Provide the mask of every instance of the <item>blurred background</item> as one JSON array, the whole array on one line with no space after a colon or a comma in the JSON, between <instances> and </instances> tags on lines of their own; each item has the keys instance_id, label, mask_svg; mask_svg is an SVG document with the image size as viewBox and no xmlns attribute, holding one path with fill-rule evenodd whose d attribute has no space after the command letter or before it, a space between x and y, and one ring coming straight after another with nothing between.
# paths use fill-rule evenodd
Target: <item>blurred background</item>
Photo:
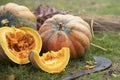
<instances>
[{"instance_id":1,"label":"blurred background","mask_svg":"<svg viewBox=\"0 0 120 80\"><path fill-rule=\"evenodd\" d=\"M46 6L47 4L47 6L56 8L58 10L67 10L72 12L73 13L77 14L84 13L94 15L94 14L105 15L114 15L119 16L120 14L120 0L1 0L0 3L0 5L3 5L9 2L14 2L20 4L25 5L32 10L34 10L38 5L43 4L41 5Z\"/></svg>"}]
</instances>

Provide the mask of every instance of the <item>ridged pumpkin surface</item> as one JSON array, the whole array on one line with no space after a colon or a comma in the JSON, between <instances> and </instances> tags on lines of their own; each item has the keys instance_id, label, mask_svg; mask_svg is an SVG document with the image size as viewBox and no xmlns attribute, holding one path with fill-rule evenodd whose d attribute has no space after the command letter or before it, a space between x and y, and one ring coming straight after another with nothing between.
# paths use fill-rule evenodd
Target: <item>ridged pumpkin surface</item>
<instances>
[{"instance_id":1,"label":"ridged pumpkin surface","mask_svg":"<svg viewBox=\"0 0 120 80\"><path fill-rule=\"evenodd\" d=\"M26 6L20 5L15 3L7 3L6 5L3 6L3 8L2 8L3 10L2 11L4 11L6 14L7 12L11 12L12 14L15 15L16 17L20 17L20 18L27 19L27 20L33 21L33 22L36 21L36 18L35 15L32 13L29 8L27 8ZM0 13L2 13L0 12ZM1 11L1 10L0 10Z\"/></svg>"},{"instance_id":2,"label":"ridged pumpkin surface","mask_svg":"<svg viewBox=\"0 0 120 80\"><path fill-rule=\"evenodd\" d=\"M25 64L29 63L28 56L31 50L35 50L37 53L38 54L40 53L42 44L41 38L39 34L34 29L26 27L17 28L3 27L1 28L0 29L0 57L2 61L6 62L10 61L8 62L13 62L19 64Z\"/></svg>"},{"instance_id":3,"label":"ridged pumpkin surface","mask_svg":"<svg viewBox=\"0 0 120 80\"><path fill-rule=\"evenodd\" d=\"M0 6L0 27L7 26L12 27L13 26L17 28L24 26L34 28L32 29L36 29L36 25L35 21L36 23L36 18L34 14L30 11L30 9L25 6L16 4L17 3L8 3L2 6Z\"/></svg>"},{"instance_id":4,"label":"ridged pumpkin surface","mask_svg":"<svg viewBox=\"0 0 120 80\"><path fill-rule=\"evenodd\" d=\"M43 47L42 52L46 52L51 50L55 51L61 49L63 47L68 47L70 48L70 52L71 58L74 58L83 56L88 49L90 45L90 42L92 38L91 33L90 26L82 19L80 17L67 14L67 15L66 15L59 14L55 15L51 18L47 19L41 27L40 26L39 32L42 38L43 43Z\"/></svg>"},{"instance_id":5,"label":"ridged pumpkin surface","mask_svg":"<svg viewBox=\"0 0 120 80\"><path fill-rule=\"evenodd\" d=\"M29 20L35 22L36 21L36 17L35 16L30 10L30 9L25 6L14 3L8 3L2 6L0 6L0 13L6 13L10 12L11 13L15 16L23 19Z\"/></svg>"}]
</instances>

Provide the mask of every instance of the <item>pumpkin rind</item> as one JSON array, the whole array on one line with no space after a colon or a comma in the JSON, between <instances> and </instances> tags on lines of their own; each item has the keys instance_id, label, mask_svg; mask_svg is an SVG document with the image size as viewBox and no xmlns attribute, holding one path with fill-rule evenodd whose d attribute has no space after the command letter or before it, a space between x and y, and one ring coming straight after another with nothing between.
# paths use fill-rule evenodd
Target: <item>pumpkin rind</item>
<instances>
[{"instance_id":1,"label":"pumpkin rind","mask_svg":"<svg viewBox=\"0 0 120 80\"><path fill-rule=\"evenodd\" d=\"M55 52L53 51L44 53L42 56L38 56L40 55L35 53L37 52L34 51L30 53L29 57L30 61L33 65L34 66L37 68L42 69L42 70L47 72L50 73L59 73L63 71L64 71L64 70L68 63L70 58L70 52L69 48L65 47L64 47L60 50Z\"/></svg>"},{"instance_id":2,"label":"pumpkin rind","mask_svg":"<svg viewBox=\"0 0 120 80\"><path fill-rule=\"evenodd\" d=\"M19 64L26 64L30 62L28 58L28 56L31 50L35 50L37 54L39 54L41 50L42 44L41 38L37 31L34 30L34 29L26 27L17 28L3 27L1 28L0 29L0 37L1 35L0 44L0 56L1 60L7 63L8 62L13 62ZM28 38L27 41L26 43L24 39ZM33 42L31 42L31 41L32 38L32 41L35 41ZM12 43L11 41L12 39ZM22 34L24 35L21 35ZM17 36L14 36L15 35ZM29 37L30 36L32 37ZM26 46L27 45L29 46Z\"/></svg>"},{"instance_id":3,"label":"pumpkin rind","mask_svg":"<svg viewBox=\"0 0 120 80\"><path fill-rule=\"evenodd\" d=\"M71 58L74 58L83 56L88 49L90 45L91 39L92 39L90 27L87 22L86 22L81 18L80 17L67 14L67 15L58 14L56 15L55 15L51 18L47 19L39 29L39 32L42 38L43 44L42 53L43 51L43 53L51 50L55 51L58 50L63 47L69 47L70 49Z\"/></svg>"}]
</instances>

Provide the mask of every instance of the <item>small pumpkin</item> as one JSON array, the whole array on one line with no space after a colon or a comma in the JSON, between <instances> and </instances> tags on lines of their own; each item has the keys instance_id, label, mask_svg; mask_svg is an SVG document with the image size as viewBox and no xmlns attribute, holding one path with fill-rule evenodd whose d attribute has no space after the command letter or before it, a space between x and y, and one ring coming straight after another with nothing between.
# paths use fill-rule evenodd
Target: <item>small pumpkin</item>
<instances>
[{"instance_id":1,"label":"small pumpkin","mask_svg":"<svg viewBox=\"0 0 120 80\"><path fill-rule=\"evenodd\" d=\"M36 20L36 19L35 15L29 10L30 9L25 6L16 4L17 3L7 3L6 5L2 6L1 6L0 10L1 8L0 12L1 11L0 13L4 11L6 13L10 12L17 17L21 17L20 18L29 20L35 22Z\"/></svg>"},{"instance_id":2,"label":"small pumpkin","mask_svg":"<svg viewBox=\"0 0 120 80\"><path fill-rule=\"evenodd\" d=\"M43 51L43 53L51 50L56 51L62 48L63 47L68 47L70 48L70 52L71 58L75 58L83 56L89 48L91 40L92 39L90 27L87 22L86 22L81 18L77 16L75 16L68 14L65 15L61 14L57 14L55 15L51 18L47 19L39 29L39 32L42 38L43 44L42 53Z\"/></svg>"},{"instance_id":3,"label":"small pumpkin","mask_svg":"<svg viewBox=\"0 0 120 80\"><path fill-rule=\"evenodd\" d=\"M64 71L64 70L68 63L70 58L70 52L69 48L65 47L61 48L60 50L55 52L56 51L50 51L45 53L41 56L38 56L40 55L35 52L37 51L32 51L29 56L30 61L33 65L34 66L37 68L42 69L42 70L47 72L50 73L59 73L63 71Z\"/></svg>"},{"instance_id":4,"label":"small pumpkin","mask_svg":"<svg viewBox=\"0 0 120 80\"><path fill-rule=\"evenodd\" d=\"M16 28L14 27L3 27L1 28L0 29L0 60L4 62L5 63L9 62L13 62L19 64L26 64L30 62L28 58L28 56L31 50L37 51L36 52L36 54L39 54L41 50L42 43L41 38L38 32L31 28L25 27Z\"/></svg>"}]
</instances>

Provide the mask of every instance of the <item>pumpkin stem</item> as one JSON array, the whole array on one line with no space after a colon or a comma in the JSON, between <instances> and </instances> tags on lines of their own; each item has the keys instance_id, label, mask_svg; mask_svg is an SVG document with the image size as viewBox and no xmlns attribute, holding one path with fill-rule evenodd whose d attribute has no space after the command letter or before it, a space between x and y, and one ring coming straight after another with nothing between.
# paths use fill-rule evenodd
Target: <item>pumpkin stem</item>
<instances>
[{"instance_id":1,"label":"pumpkin stem","mask_svg":"<svg viewBox=\"0 0 120 80\"><path fill-rule=\"evenodd\" d=\"M91 26L90 26L92 35L93 39L95 37L94 33L93 26L94 21L92 17L91 22Z\"/></svg>"},{"instance_id":2,"label":"pumpkin stem","mask_svg":"<svg viewBox=\"0 0 120 80\"><path fill-rule=\"evenodd\" d=\"M91 45L100 49L104 51L107 51L107 49L95 44L94 43L90 43Z\"/></svg>"},{"instance_id":3,"label":"pumpkin stem","mask_svg":"<svg viewBox=\"0 0 120 80\"><path fill-rule=\"evenodd\" d=\"M4 26L8 26L9 21L7 20L9 19L3 19L1 22L2 25Z\"/></svg>"},{"instance_id":4,"label":"pumpkin stem","mask_svg":"<svg viewBox=\"0 0 120 80\"><path fill-rule=\"evenodd\" d=\"M59 23L59 30L64 30L64 26L61 24L63 23Z\"/></svg>"}]
</instances>

